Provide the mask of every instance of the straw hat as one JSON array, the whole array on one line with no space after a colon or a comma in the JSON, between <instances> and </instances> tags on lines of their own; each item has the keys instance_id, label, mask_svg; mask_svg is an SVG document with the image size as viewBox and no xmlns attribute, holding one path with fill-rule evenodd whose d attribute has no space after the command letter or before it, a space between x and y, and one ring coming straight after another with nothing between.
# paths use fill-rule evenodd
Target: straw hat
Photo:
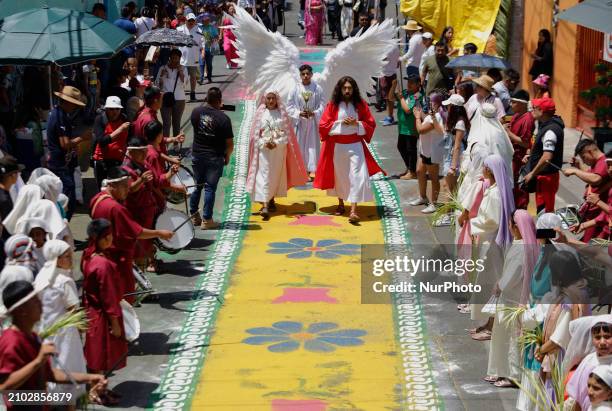
<instances>
[{"instance_id":1,"label":"straw hat","mask_svg":"<svg viewBox=\"0 0 612 411\"><path fill-rule=\"evenodd\" d=\"M64 86L61 92L53 92L56 96L66 101L82 107L83 107L87 104L82 101L82 95L80 91L76 88L72 86Z\"/></svg>"},{"instance_id":2,"label":"straw hat","mask_svg":"<svg viewBox=\"0 0 612 411\"><path fill-rule=\"evenodd\" d=\"M487 75L483 75L471 81L473 81L473 82L489 91L492 91L494 83L495 83L494 79Z\"/></svg>"},{"instance_id":3,"label":"straw hat","mask_svg":"<svg viewBox=\"0 0 612 411\"><path fill-rule=\"evenodd\" d=\"M403 26L400 27L403 29L409 31L417 31L421 29L422 27L418 25L418 23L414 20L410 20Z\"/></svg>"}]
</instances>

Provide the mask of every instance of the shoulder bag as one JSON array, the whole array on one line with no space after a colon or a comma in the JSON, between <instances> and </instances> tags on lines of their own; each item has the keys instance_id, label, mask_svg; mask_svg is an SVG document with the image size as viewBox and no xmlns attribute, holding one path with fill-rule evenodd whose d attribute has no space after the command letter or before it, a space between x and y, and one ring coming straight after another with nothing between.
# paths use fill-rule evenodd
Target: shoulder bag
<instances>
[{"instance_id":1,"label":"shoulder bag","mask_svg":"<svg viewBox=\"0 0 612 411\"><path fill-rule=\"evenodd\" d=\"M172 108L175 104L175 97L174 92L175 92L178 81L179 75L179 69L181 66L178 67L177 70L173 91L164 93L162 97L162 106L168 108Z\"/></svg>"}]
</instances>

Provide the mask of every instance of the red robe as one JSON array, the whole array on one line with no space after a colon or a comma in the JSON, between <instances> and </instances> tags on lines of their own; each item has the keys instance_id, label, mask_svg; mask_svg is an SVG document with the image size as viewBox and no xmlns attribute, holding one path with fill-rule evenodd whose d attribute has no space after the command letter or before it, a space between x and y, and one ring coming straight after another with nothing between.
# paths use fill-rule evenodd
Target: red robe
<instances>
[{"instance_id":1,"label":"red robe","mask_svg":"<svg viewBox=\"0 0 612 411\"><path fill-rule=\"evenodd\" d=\"M149 229L153 229L158 207L153 180L142 184L138 190L134 192L130 192L125 202L125 206L129 210L135 221L143 227ZM145 171L150 170L145 165L141 165L136 163L127 157L122 168L128 172L130 180L129 181L130 187ZM152 248L153 241L149 239L147 240L138 240L138 244L135 253L135 258L141 258L148 255Z\"/></svg>"},{"instance_id":2,"label":"red robe","mask_svg":"<svg viewBox=\"0 0 612 411\"><path fill-rule=\"evenodd\" d=\"M9 374L17 371L36 359L41 346L39 339L35 333L28 335L19 330L11 328L7 328L0 336L0 377L7 378ZM49 361L47 361L44 366L38 368L17 390L35 390L46 391L46 382L51 380L53 375ZM7 409L24 408L24 406L16 407L9 403L5 394L4 398L7 405ZM27 406L31 410L41 410L48 409L48 407L38 406Z\"/></svg>"},{"instance_id":3,"label":"red robe","mask_svg":"<svg viewBox=\"0 0 612 411\"><path fill-rule=\"evenodd\" d=\"M116 264L120 275L121 281L120 296L135 291L135 279L133 273L133 261L136 242L137 237L142 233L143 227L135 221L128 209L105 192L103 191L93 197L90 204L91 215L92 219L101 218L107 219L112 225L113 237L113 243L111 247L108 251L109 258ZM135 297L126 297L127 302L133 302ZM104 196L100 201L97 200Z\"/></svg>"},{"instance_id":4,"label":"red robe","mask_svg":"<svg viewBox=\"0 0 612 411\"><path fill-rule=\"evenodd\" d=\"M84 352L88 368L97 371L108 371L123 357L116 369L124 368L126 364L124 356L128 349L128 344L124 337L115 337L110 333L111 317L117 318L123 331L123 320L120 302L122 298L119 275L116 264L103 255L95 254L90 258L83 261L83 306L87 312L88 324Z\"/></svg>"},{"instance_id":5,"label":"red robe","mask_svg":"<svg viewBox=\"0 0 612 411\"><path fill-rule=\"evenodd\" d=\"M135 120L133 124L133 132L134 136L138 137L145 141L146 141L146 137L144 133L144 129L147 124L152 121L157 120L158 122L157 112L146 106L143 106L141 110L139 111ZM165 142L162 141L160 145L161 151L162 153L167 154Z\"/></svg>"},{"instance_id":6,"label":"red robe","mask_svg":"<svg viewBox=\"0 0 612 411\"><path fill-rule=\"evenodd\" d=\"M165 161L161 156L161 152L151 145L149 145L147 149L147 154L145 160L146 167L153 172L154 176L153 181L153 186L160 189L170 187L170 182L166 175L166 166ZM166 198L158 195L156 195L157 205L157 211L160 212L164 210L166 206Z\"/></svg>"},{"instance_id":7,"label":"red robe","mask_svg":"<svg viewBox=\"0 0 612 411\"><path fill-rule=\"evenodd\" d=\"M322 190L332 189L335 187L334 164L334 157L335 143L341 141L345 143L361 140L368 170L370 176L381 172L385 173L376 162L366 144L370 142L373 136L376 127L376 123L366 103L362 100L356 107L358 119L361 123L364 129L366 134L362 136L354 135L349 136L329 135L332 128L338 117L338 106L331 102L328 103L322 115L319 125L319 132L322 143L321 152L313 186Z\"/></svg>"}]
</instances>

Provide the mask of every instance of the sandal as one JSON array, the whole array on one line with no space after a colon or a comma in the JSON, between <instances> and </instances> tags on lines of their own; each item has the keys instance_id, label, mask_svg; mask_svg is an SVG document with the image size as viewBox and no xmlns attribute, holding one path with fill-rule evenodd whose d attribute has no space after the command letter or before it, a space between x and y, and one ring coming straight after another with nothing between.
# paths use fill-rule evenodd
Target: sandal
<instances>
[{"instance_id":1,"label":"sandal","mask_svg":"<svg viewBox=\"0 0 612 411\"><path fill-rule=\"evenodd\" d=\"M91 390L88 395L88 401L91 403L108 407L109 406L115 406L119 404L119 400L116 398L112 398L106 393L98 393L93 390Z\"/></svg>"},{"instance_id":2,"label":"sandal","mask_svg":"<svg viewBox=\"0 0 612 411\"><path fill-rule=\"evenodd\" d=\"M472 335L471 337L473 340L480 341L486 341L491 339L491 331L488 330L484 330L484 331Z\"/></svg>"},{"instance_id":3,"label":"sandal","mask_svg":"<svg viewBox=\"0 0 612 411\"><path fill-rule=\"evenodd\" d=\"M496 376L490 375L488 375L483 378L483 381L493 384L499 380L500 380L500 378Z\"/></svg>"},{"instance_id":4,"label":"sandal","mask_svg":"<svg viewBox=\"0 0 612 411\"><path fill-rule=\"evenodd\" d=\"M276 204L275 204L274 200L271 200L268 204L268 208L269 212L276 212L277 210Z\"/></svg>"},{"instance_id":5,"label":"sandal","mask_svg":"<svg viewBox=\"0 0 612 411\"><path fill-rule=\"evenodd\" d=\"M459 312L463 314L467 314L471 313L471 308L468 303L463 307L459 308Z\"/></svg>"},{"instance_id":6,"label":"sandal","mask_svg":"<svg viewBox=\"0 0 612 411\"><path fill-rule=\"evenodd\" d=\"M344 206L338 206L335 212L334 211L334 215L339 216L343 215L345 212L346 211Z\"/></svg>"},{"instance_id":7,"label":"sandal","mask_svg":"<svg viewBox=\"0 0 612 411\"><path fill-rule=\"evenodd\" d=\"M260 210L260 214L264 219L268 219L269 217L269 211L267 207L264 207Z\"/></svg>"},{"instance_id":8,"label":"sandal","mask_svg":"<svg viewBox=\"0 0 612 411\"><path fill-rule=\"evenodd\" d=\"M518 385L512 381L506 378L501 378L492 384L495 386L501 388L518 388Z\"/></svg>"},{"instance_id":9,"label":"sandal","mask_svg":"<svg viewBox=\"0 0 612 411\"><path fill-rule=\"evenodd\" d=\"M349 222L353 224L358 223L360 221L360 217L356 214L355 213L351 213L349 217Z\"/></svg>"}]
</instances>

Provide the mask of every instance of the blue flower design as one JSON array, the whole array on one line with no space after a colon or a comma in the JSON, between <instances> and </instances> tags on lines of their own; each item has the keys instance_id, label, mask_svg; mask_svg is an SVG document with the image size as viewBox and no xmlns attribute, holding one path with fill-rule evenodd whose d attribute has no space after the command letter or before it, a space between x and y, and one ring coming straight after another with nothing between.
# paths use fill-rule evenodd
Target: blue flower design
<instances>
[{"instance_id":1,"label":"blue flower design","mask_svg":"<svg viewBox=\"0 0 612 411\"><path fill-rule=\"evenodd\" d=\"M355 255L360 253L360 246L356 244L345 244L339 240L331 239L319 240L315 245L312 239L294 238L284 242L273 242L268 244L270 248L267 251L267 253L276 254L286 254L287 258L296 259L308 258L313 256L323 259L334 259L346 255Z\"/></svg>"},{"instance_id":2,"label":"blue flower design","mask_svg":"<svg viewBox=\"0 0 612 411\"><path fill-rule=\"evenodd\" d=\"M312 352L332 352L336 350L336 346L344 347L361 345L365 342L360 338L367 334L365 330L355 329L338 329L338 324L330 322L313 323L306 327L300 322L284 321L273 323L271 327L259 327L246 330L247 334L254 335L243 340L242 342L250 345L268 345L267 349L271 352L278 353L285 353L298 350L302 345L305 350Z\"/></svg>"}]
</instances>

